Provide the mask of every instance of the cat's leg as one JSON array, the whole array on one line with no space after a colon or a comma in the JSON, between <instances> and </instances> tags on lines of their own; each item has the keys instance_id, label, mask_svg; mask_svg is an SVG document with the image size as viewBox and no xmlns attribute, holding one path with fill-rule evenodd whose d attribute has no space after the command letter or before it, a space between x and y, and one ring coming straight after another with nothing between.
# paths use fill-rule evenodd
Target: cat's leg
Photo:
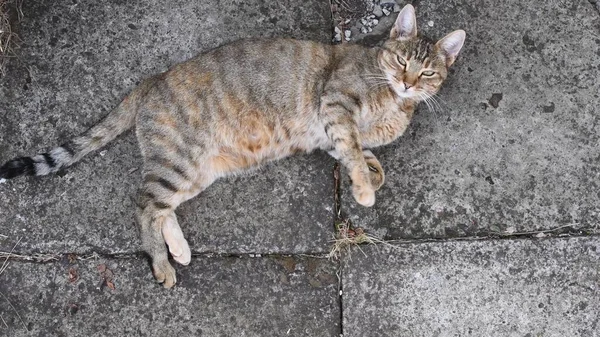
<instances>
[{"instance_id":1,"label":"cat's leg","mask_svg":"<svg viewBox=\"0 0 600 337\"><path fill-rule=\"evenodd\" d=\"M163 236L162 229L170 216L172 211L166 211L156 204L147 193L142 191L146 188L142 187L138 201L138 208L136 212L136 220L139 226L143 250L150 256L153 274L157 281L168 288L172 287L176 282L176 276L175 271L169 262L167 250Z\"/></svg>"},{"instance_id":2,"label":"cat's leg","mask_svg":"<svg viewBox=\"0 0 600 337\"><path fill-rule=\"evenodd\" d=\"M143 250L151 257L153 273L158 282L170 289L176 282L175 270L168 261L167 247L174 260L180 264L187 265L191 259L191 251L176 218L174 211L181 203L195 196L207 187L212 182L203 175L188 173L183 169L164 159L156 163L157 156L150 156L144 164L150 169L145 169L142 187L139 192L136 215L139 226Z\"/></svg>"},{"instance_id":3,"label":"cat's leg","mask_svg":"<svg viewBox=\"0 0 600 337\"><path fill-rule=\"evenodd\" d=\"M383 169L380 163L373 153L369 150L363 150L363 155L369 169L369 174L371 182L375 190L379 190L383 184L385 180L385 174ZM338 160L340 159L340 154L335 150L331 150L327 153L335 159Z\"/></svg>"},{"instance_id":4,"label":"cat's leg","mask_svg":"<svg viewBox=\"0 0 600 337\"><path fill-rule=\"evenodd\" d=\"M352 183L352 190L354 198L359 204L369 207L373 205L375 201L375 190L371 183L370 172L362 152L358 128L349 111L341 103L325 102L324 118L323 119L325 132L329 138L342 164L348 169Z\"/></svg>"}]
</instances>

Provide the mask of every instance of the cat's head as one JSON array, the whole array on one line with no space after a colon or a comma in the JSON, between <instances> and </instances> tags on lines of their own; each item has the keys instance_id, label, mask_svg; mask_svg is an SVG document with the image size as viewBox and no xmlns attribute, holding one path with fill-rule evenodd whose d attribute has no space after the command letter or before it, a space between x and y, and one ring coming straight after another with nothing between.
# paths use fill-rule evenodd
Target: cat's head
<instances>
[{"instance_id":1,"label":"cat's head","mask_svg":"<svg viewBox=\"0 0 600 337\"><path fill-rule=\"evenodd\" d=\"M390 33L390 37L385 43L379 57L379 63L389 84L400 98L410 98L421 101L436 93L447 76L447 70L455 60L465 40L465 32L461 30L456 30L438 41L434 42L425 37L417 36L416 18L414 8L410 3L402 9Z\"/></svg>"}]
</instances>

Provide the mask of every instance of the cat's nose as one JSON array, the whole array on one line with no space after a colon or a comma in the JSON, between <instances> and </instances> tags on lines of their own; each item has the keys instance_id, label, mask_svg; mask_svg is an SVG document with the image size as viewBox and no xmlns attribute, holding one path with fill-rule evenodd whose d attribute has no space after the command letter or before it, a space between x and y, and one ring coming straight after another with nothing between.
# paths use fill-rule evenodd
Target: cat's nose
<instances>
[{"instance_id":1,"label":"cat's nose","mask_svg":"<svg viewBox=\"0 0 600 337\"><path fill-rule=\"evenodd\" d=\"M407 84L409 83L404 82L404 84L405 90L411 89L410 88L414 85Z\"/></svg>"}]
</instances>

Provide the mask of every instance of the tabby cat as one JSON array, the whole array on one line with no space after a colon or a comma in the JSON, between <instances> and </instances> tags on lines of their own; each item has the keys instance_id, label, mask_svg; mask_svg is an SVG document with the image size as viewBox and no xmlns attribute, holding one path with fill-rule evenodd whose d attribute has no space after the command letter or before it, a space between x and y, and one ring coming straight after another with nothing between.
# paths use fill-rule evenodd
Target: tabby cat
<instances>
[{"instance_id":1,"label":"tabby cat","mask_svg":"<svg viewBox=\"0 0 600 337\"><path fill-rule=\"evenodd\" d=\"M369 48L348 44L331 46L314 42L283 39L244 40L216 48L143 81L102 121L81 135L46 153L13 159L0 167L0 178L8 179L23 175L46 175L73 164L90 152L98 149L135 125L137 138L144 159L143 182L138 192L136 218L140 227L142 246L152 259L153 274L167 289L176 283L176 274L168 259L167 247L174 260L183 265L190 263L191 251L173 212L181 203L197 195L217 179L296 153L326 150L346 167L352 180L352 193L358 203L368 207L375 203L375 192L384 183L384 173L378 159L367 149L390 143L404 133L409 123L416 105L436 94L447 75L447 69L455 60L464 42L465 31L454 31L436 43L417 35L415 12L411 5L406 5L399 14L388 39L381 48Z\"/></svg>"}]
</instances>

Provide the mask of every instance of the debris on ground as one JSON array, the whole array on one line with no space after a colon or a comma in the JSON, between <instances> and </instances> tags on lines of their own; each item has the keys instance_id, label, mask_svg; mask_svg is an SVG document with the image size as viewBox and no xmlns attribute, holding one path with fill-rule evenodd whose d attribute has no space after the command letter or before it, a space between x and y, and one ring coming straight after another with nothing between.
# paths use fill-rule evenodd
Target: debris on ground
<instances>
[{"instance_id":1,"label":"debris on ground","mask_svg":"<svg viewBox=\"0 0 600 337\"><path fill-rule=\"evenodd\" d=\"M70 267L68 273L68 281L69 283L73 283L77 281L79 278L79 276L76 268L72 267Z\"/></svg>"},{"instance_id":2,"label":"debris on ground","mask_svg":"<svg viewBox=\"0 0 600 337\"><path fill-rule=\"evenodd\" d=\"M380 23L380 19L400 11L401 7L400 0L332 0L331 9L335 27L334 28L333 43L343 43L351 41L354 37L360 33L365 34L371 33L374 27Z\"/></svg>"},{"instance_id":3,"label":"debris on ground","mask_svg":"<svg viewBox=\"0 0 600 337\"><path fill-rule=\"evenodd\" d=\"M383 242L382 240L367 234L365 232L362 228L352 226L350 220L346 219L335 224L336 232L334 239L332 241L333 245L328 255L329 259L339 259L343 254L348 252L352 247L364 244L373 244Z\"/></svg>"},{"instance_id":4,"label":"debris on ground","mask_svg":"<svg viewBox=\"0 0 600 337\"><path fill-rule=\"evenodd\" d=\"M99 291L100 290L105 286L111 289L111 290L115 290L115 286L113 282L114 273L104 264L101 264L97 266L97 270L98 270L102 278L102 280L98 287Z\"/></svg>"},{"instance_id":5,"label":"debris on ground","mask_svg":"<svg viewBox=\"0 0 600 337\"><path fill-rule=\"evenodd\" d=\"M9 58L16 57L13 51L17 43L18 38L12 29L12 24L15 18L20 21L22 19L23 15L21 11L21 5L23 0L0 0L0 76L4 75L5 66Z\"/></svg>"},{"instance_id":6,"label":"debris on ground","mask_svg":"<svg viewBox=\"0 0 600 337\"><path fill-rule=\"evenodd\" d=\"M73 316L74 315L79 311L79 305L74 303L70 303L66 306L65 311L65 315Z\"/></svg>"}]
</instances>

